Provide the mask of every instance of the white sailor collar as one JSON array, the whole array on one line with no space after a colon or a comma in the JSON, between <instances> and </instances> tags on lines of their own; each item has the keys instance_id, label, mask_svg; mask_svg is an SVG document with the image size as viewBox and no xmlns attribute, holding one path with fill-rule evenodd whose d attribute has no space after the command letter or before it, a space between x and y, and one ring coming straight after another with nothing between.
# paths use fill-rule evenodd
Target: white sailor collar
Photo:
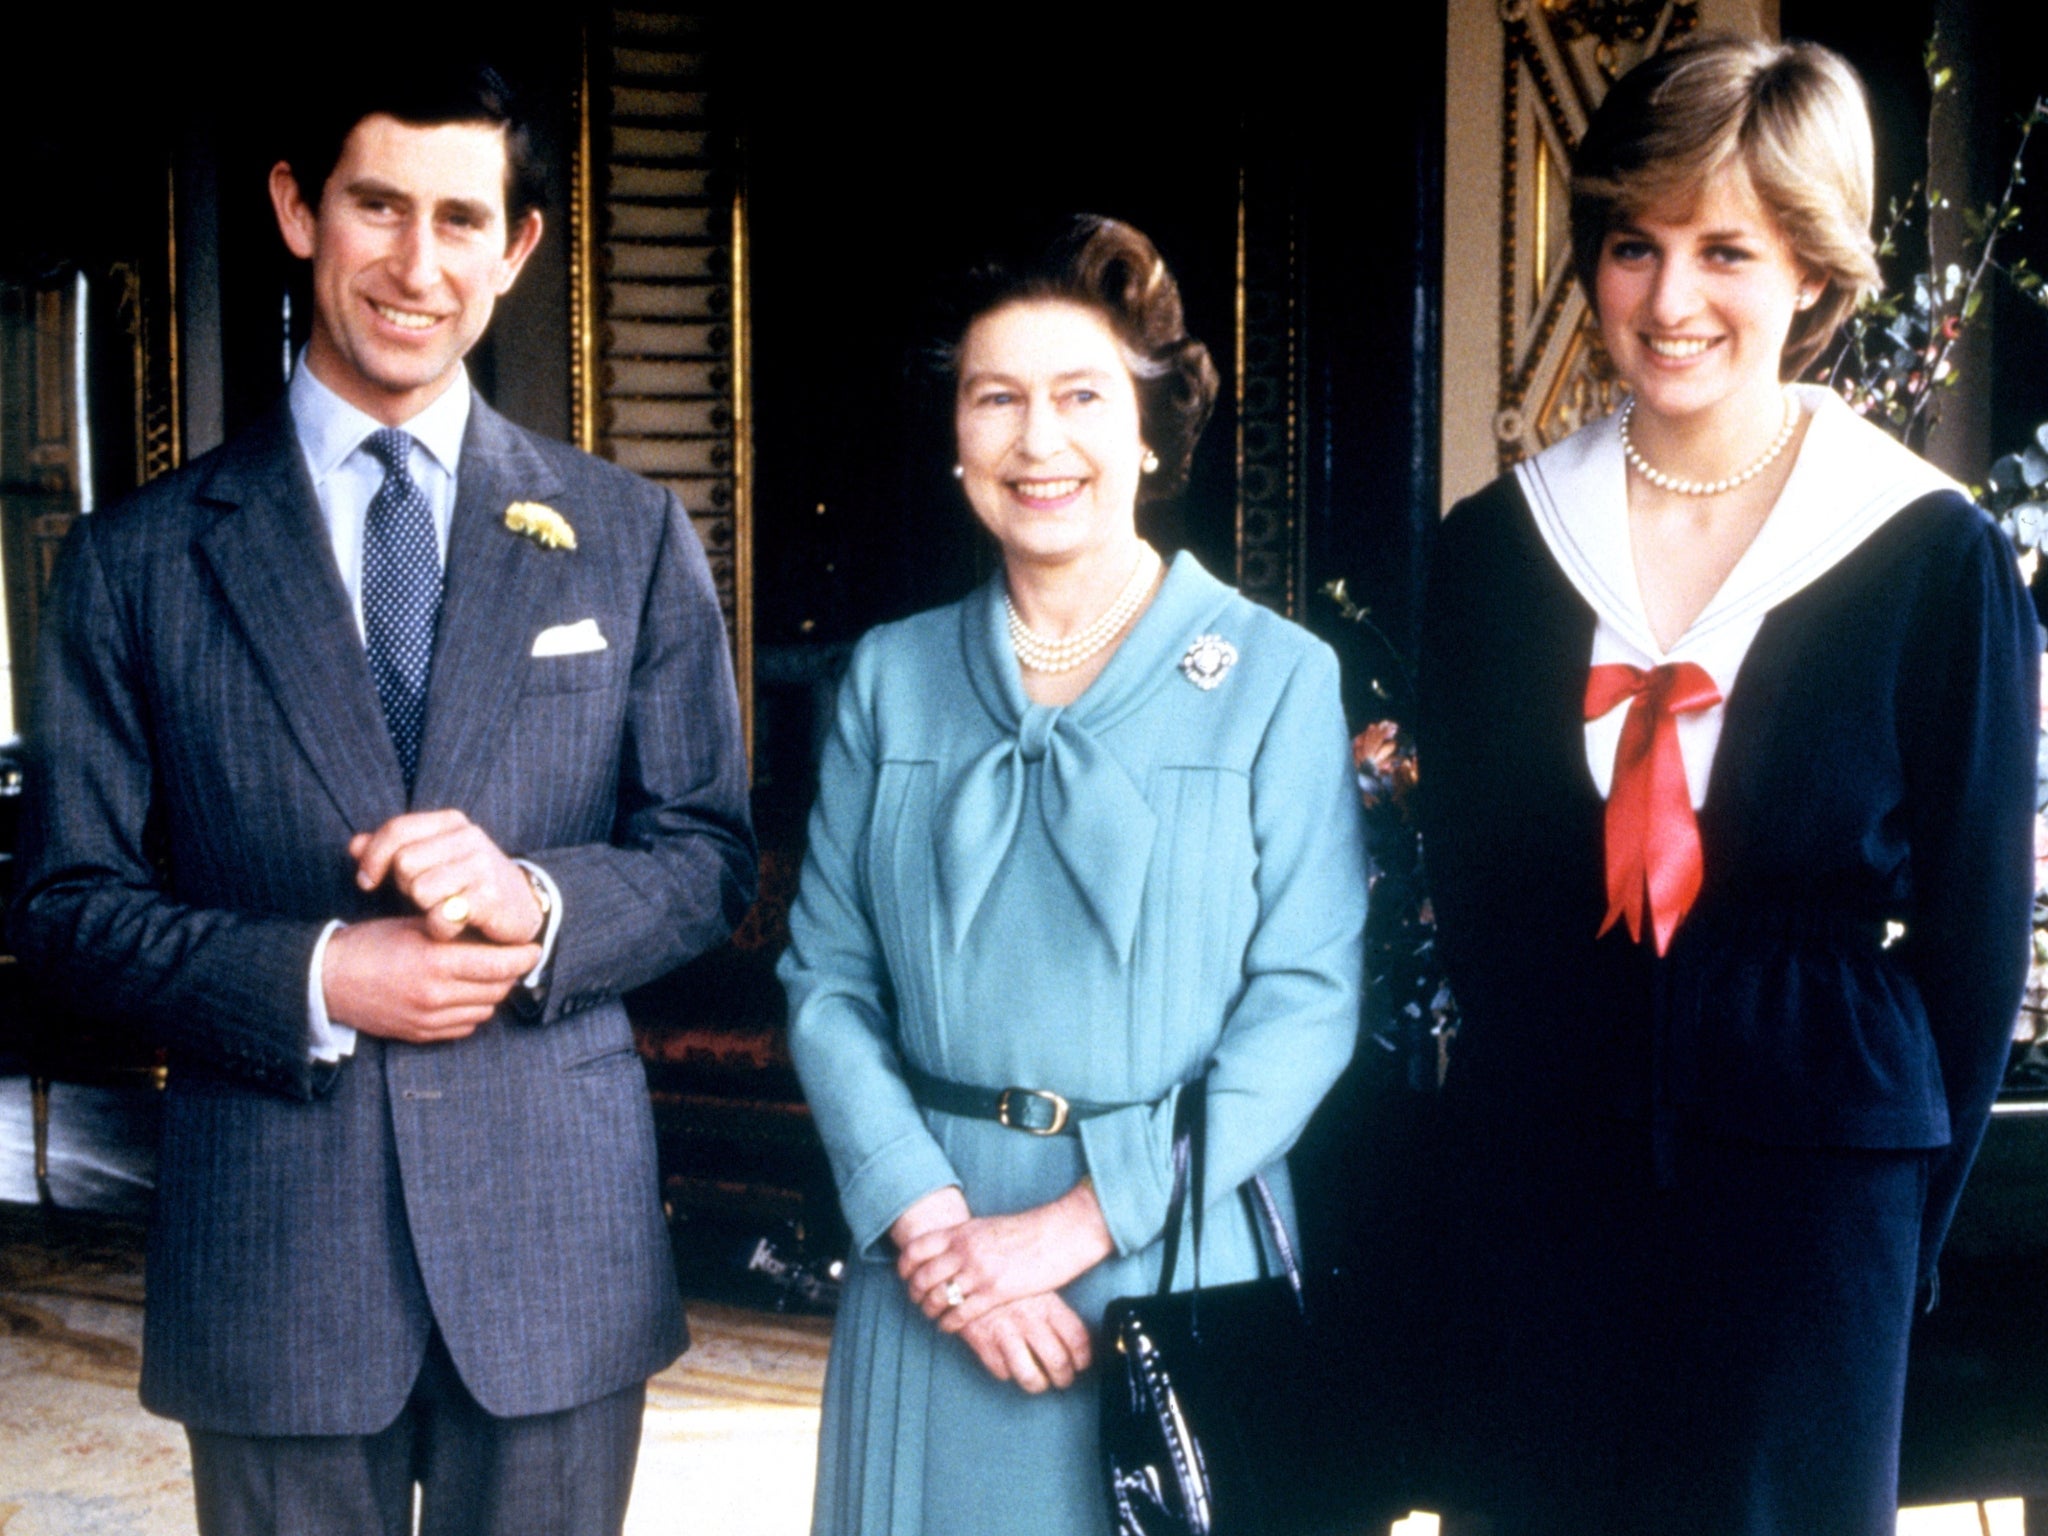
<instances>
[{"instance_id":1,"label":"white sailor collar","mask_svg":"<svg viewBox=\"0 0 2048 1536\"><path fill-rule=\"evenodd\" d=\"M1963 488L1854 412L1824 385L1791 386L1812 417L1787 484L1763 526L1711 601L1667 655L1673 658L1694 650L1714 651L1717 632L1753 633L1767 612L1817 580L1908 504L1937 491ZM1616 414L1592 424L1516 467L1516 476L1540 533L1558 566L1605 626L1654 664L1668 658L1651 633L1636 579L1628 525L1626 470Z\"/></svg>"}]
</instances>

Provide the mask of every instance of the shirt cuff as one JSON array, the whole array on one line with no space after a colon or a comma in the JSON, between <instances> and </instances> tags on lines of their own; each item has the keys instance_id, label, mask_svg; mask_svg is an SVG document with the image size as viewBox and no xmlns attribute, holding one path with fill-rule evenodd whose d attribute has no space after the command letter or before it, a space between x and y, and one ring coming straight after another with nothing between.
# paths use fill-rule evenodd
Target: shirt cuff
<instances>
[{"instance_id":1,"label":"shirt cuff","mask_svg":"<svg viewBox=\"0 0 2048 1536\"><path fill-rule=\"evenodd\" d=\"M514 862L545 892L548 908L539 940L541 947L540 957L534 969L523 978L521 984L529 991L537 994L545 989L547 971L553 956L562 916L563 905L559 888L545 870L527 860L514 858Z\"/></svg>"},{"instance_id":2,"label":"shirt cuff","mask_svg":"<svg viewBox=\"0 0 2048 1536\"><path fill-rule=\"evenodd\" d=\"M351 1027L333 1022L328 1015L324 996L323 973L325 952L330 939L344 924L339 920L333 920L323 929L313 949L309 973L307 995L310 1059L318 1063L334 1064L352 1055L356 1044L356 1031Z\"/></svg>"}]
</instances>

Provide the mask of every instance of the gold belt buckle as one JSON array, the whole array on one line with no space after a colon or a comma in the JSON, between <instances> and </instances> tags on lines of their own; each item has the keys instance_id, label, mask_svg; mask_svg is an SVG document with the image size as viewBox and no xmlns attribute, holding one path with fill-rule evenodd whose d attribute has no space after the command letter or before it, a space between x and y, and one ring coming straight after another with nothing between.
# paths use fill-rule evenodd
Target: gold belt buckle
<instances>
[{"instance_id":1,"label":"gold belt buckle","mask_svg":"<svg viewBox=\"0 0 2048 1536\"><path fill-rule=\"evenodd\" d=\"M997 1120L1003 1127L1038 1136L1052 1136L1060 1134L1068 1124L1070 1109L1068 1101L1054 1091L1011 1087L1002 1090L997 1102ZM1022 1118L1013 1118L1013 1101L1031 1101L1029 1107L1022 1108ZM1041 1106L1049 1106L1050 1123L1035 1123L1047 1110Z\"/></svg>"}]
</instances>

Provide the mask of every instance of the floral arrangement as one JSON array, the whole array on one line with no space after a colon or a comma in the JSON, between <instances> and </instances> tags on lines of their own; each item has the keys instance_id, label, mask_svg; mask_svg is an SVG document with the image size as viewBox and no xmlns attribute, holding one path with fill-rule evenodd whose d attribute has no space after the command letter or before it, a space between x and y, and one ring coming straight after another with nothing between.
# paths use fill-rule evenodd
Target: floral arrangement
<instances>
[{"instance_id":1,"label":"floral arrangement","mask_svg":"<svg viewBox=\"0 0 2048 1536\"><path fill-rule=\"evenodd\" d=\"M1857 412L1887 429L1907 446L1921 452L1939 415L1941 397L1958 379L1954 351L1978 316L1992 280L2036 304L2048 307L2048 282L2024 259L2000 260L2000 241L2020 228L2020 192L2025 183L2025 161L2033 130L2048 121L2048 96L2042 96L2022 117L2005 187L1995 203L1959 211L1965 234L1959 261L1940 262L1933 244L1932 215L1954 207L1953 200L1927 183L1916 182L1902 199L1892 199L1877 252L1880 258L1897 258L1906 232L1918 224L1927 262L1902 290L1882 292L1867 299L1850 318L1823 374ZM1935 41L1930 41L1922 57L1932 97L1938 99L1953 88L1953 70L1941 63Z\"/></svg>"},{"instance_id":2,"label":"floral arrangement","mask_svg":"<svg viewBox=\"0 0 2048 1536\"><path fill-rule=\"evenodd\" d=\"M2019 196L2032 132L2048 122L2048 96L2041 96L2021 119L2003 193L1993 204L1961 211L1965 237L1960 261L1938 262L1928 228L1934 211L1953 206L1949 197L1919 183L1891 204L1879 256L1896 256L1903 234L1917 222L1928 239L1926 265L1901 292L1876 295L1853 314L1823 375L1854 409L1918 452L1939 417L1942 394L1957 383L1954 350L1978 316L1990 282L2048 308L2048 282L2024 260L2000 260L2000 241L2020 228ZM2048 535L2048 421L2036 426L2029 443L1996 459L1972 494L2013 540L2027 581L2034 583ZM2036 864L2033 961L2006 1087L2048 1092L2048 755L2043 756L2037 799ZM1931 40L1922 58L1931 93L1937 99L1952 87L1954 77ZM2044 692L2043 717L2048 724L2048 692Z\"/></svg>"},{"instance_id":3,"label":"floral arrangement","mask_svg":"<svg viewBox=\"0 0 2048 1536\"><path fill-rule=\"evenodd\" d=\"M1431 1093L1441 1082L1458 1022L1457 1009L1437 956L1434 915L1425 883L1413 795L1419 773L1414 745L1407 727L1391 716L1369 724L1353 738L1353 758L1365 815L1370 900L1366 930L1367 972L1365 1036L1369 1046L1390 1060L1404 1089ZM1405 700L1413 697L1412 679L1400 652L1338 580L1322 588L1344 619L1354 624L1382 652ZM1391 707L1397 704L1395 693L1377 676L1371 681L1372 696Z\"/></svg>"},{"instance_id":4,"label":"floral arrangement","mask_svg":"<svg viewBox=\"0 0 2048 1536\"><path fill-rule=\"evenodd\" d=\"M2020 550L2031 581L2042 544L2048 541L2048 421L2036 426L2032 440L2019 451L2003 455L1991 465L1985 486L1977 489L1978 504L1998 519Z\"/></svg>"}]
</instances>

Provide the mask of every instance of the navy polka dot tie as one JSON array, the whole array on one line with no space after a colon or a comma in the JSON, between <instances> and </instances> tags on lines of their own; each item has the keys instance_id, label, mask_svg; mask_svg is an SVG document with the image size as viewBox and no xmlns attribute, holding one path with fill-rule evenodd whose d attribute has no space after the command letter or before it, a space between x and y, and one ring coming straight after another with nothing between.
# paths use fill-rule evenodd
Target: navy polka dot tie
<instances>
[{"instance_id":1,"label":"navy polka dot tie","mask_svg":"<svg viewBox=\"0 0 2048 1536\"><path fill-rule=\"evenodd\" d=\"M371 433L362 446L386 467L385 479L366 510L362 569L362 603L368 660L409 792L415 779L423 730L428 677L442 588L442 574L429 501L408 470L412 436L396 428Z\"/></svg>"}]
</instances>

